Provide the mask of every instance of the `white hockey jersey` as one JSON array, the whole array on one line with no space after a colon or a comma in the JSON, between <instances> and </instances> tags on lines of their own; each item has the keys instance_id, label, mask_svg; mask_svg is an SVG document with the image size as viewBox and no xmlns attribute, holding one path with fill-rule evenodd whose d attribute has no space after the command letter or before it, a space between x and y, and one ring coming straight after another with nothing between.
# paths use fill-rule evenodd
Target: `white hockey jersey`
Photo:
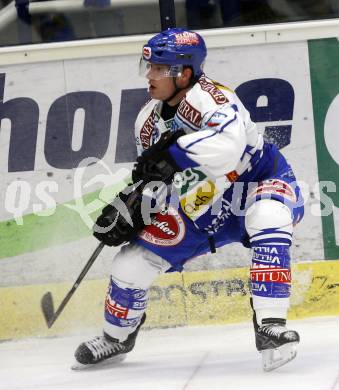
<instances>
[{"instance_id":1,"label":"white hockey jersey","mask_svg":"<svg viewBox=\"0 0 339 390\"><path fill-rule=\"evenodd\" d=\"M168 130L184 129L187 135L179 138L178 143L183 157L192 160L194 166L203 166L215 176L225 175L231 172L238 176L250 167L250 156L264 145L262 135L258 133L255 123L251 121L249 114L235 93L228 88L202 75L199 80L181 102L174 118L166 122L161 117L162 102L154 99L150 100L141 110L137 118L135 126L137 150L139 154L157 141L162 133ZM178 161L178 165L186 168L184 161ZM243 156L245 149L248 156Z\"/></svg>"},{"instance_id":2,"label":"white hockey jersey","mask_svg":"<svg viewBox=\"0 0 339 390\"><path fill-rule=\"evenodd\" d=\"M135 124L137 150L139 154L157 141L162 133L168 130L184 129L186 135L180 137L175 145L171 146L169 150L177 165L183 169L179 192L181 205L186 215L196 221L245 171L251 170L252 165L260 156L263 145L263 137L258 131L255 123L251 121L249 113L234 92L228 88L202 75L199 80L187 93L185 97L181 102L173 119L166 121L161 117L162 101L152 99L141 109ZM185 186L189 181L189 187Z\"/></svg>"}]
</instances>

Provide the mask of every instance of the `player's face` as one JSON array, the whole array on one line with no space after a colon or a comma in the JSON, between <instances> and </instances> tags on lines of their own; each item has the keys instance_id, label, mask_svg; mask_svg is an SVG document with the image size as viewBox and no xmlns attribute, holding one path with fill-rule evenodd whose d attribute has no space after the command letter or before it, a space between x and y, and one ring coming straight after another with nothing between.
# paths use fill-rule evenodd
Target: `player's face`
<instances>
[{"instance_id":1,"label":"player's face","mask_svg":"<svg viewBox=\"0 0 339 390\"><path fill-rule=\"evenodd\" d=\"M152 98L160 100L165 100L169 98L175 91L175 86L173 82L173 77L160 76L165 75L169 67L165 65L152 64L152 65L148 72L146 76L149 81L149 93Z\"/></svg>"}]
</instances>

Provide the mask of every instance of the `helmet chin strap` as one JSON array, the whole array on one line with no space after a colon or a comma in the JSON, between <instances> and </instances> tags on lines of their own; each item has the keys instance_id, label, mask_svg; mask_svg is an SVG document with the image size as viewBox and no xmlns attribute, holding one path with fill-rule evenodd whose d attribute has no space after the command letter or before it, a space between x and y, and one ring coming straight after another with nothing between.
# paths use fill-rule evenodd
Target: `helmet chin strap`
<instances>
[{"instance_id":1,"label":"helmet chin strap","mask_svg":"<svg viewBox=\"0 0 339 390\"><path fill-rule=\"evenodd\" d=\"M197 79L193 77L190 78L189 83L186 87L180 88L178 86L176 82L176 77L172 77L173 84L175 88L175 89L172 95L163 101L167 103L171 100L179 93L183 90L184 90L190 87L193 87L194 85L197 81Z\"/></svg>"},{"instance_id":2,"label":"helmet chin strap","mask_svg":"<svg viewBox=\"0 0 339 390\"><path fill-rule=\"evenodd\" d=\"M184 89L186 88L179 88L176 82L176 77L172 77L172 79L175 89L172 95L166 99L164 100L163 101L167 103L171 100L180 92Z\"/></svg>"}]
</instances>

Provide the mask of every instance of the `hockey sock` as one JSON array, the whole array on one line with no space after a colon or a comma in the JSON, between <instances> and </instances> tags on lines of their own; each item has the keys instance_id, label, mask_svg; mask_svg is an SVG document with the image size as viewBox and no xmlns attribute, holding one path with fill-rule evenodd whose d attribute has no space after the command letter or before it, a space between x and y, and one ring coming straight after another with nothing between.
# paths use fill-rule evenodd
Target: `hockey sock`
<instances>
[{"instance_id":1,"label":"hockey sock","mask_svg":"<svg viewBox=\"0 0 339 390\"><path fill-rule=\"evenodd\" d=\"M118 286L118 282L111 278L108 292L105 301L105 319L104 330L108 335L121 341L123 341L137 328L146 309L148 299L147 294L147 290L139 289L123 288Z\"/></svg>"}]
</instances>

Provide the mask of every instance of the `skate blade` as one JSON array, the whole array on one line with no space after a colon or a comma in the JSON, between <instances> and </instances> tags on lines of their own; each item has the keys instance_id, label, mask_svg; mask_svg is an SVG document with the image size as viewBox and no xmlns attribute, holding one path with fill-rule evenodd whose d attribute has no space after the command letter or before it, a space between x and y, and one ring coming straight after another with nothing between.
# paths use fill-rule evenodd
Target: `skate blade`
<instances>
[{"instance_id":1,"label":"skate blade","mask_svg":"<svg viewBox=\"0 0 339 390\"><path fill-rule=\"evenodd\" d=\"M262 362L263 370L267 372L274 370L277 368L282 366L289 362L295 358L297 354L297 341L292 343L288 343L278 348L274 349L270 349L261 351L262 355Z\"/></svg>"},{"instance_id":2,"label":"skate blade","mask_svg":"<svg viewBox=\"0 0 339 390\"><path fill-rule=\"evenodd\" d=\"M77 371L92 369L92 370L97 368L99 369L104 367L116 365L120 363L125 360L126 356L126 354L121 354L105 360L104 360L94 364L83 364L79 362L75 361L75 362L71 367L72 370Z\"/></svg>"}]
</instances>

